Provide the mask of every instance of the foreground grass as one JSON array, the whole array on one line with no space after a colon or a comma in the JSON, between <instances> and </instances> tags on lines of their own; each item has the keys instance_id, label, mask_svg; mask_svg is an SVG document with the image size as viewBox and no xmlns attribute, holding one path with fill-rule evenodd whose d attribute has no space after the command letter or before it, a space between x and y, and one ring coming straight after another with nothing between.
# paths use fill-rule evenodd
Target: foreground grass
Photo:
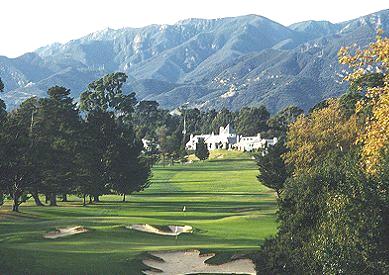
<instances>
[{"instance_id":1,"label":"foreground grass","mask_svg":"<svg viewBox=\"0 0 389 275\"><path fill-rule=\"evenodd\" d=\"M202 251L219 253L219 259L224 259L226 255L250 253L256 250L264 239L275 233L276 228L275 215L276 204L273 193L256 181L257 170L255 164L247 155L236 153L204 162L196 162L192 164L161 167L157 166L153 170L152 184L150 188L138 194L128 197L128 203L120 203L121 197L115 196L104 196L101 203L82 207L80 199L73 197L71 202L59 204L59 207L36 207L30 202L21 206L22 213L15 214L8 212L9 204L0 208L0 274L140 274L144 267L141 262L148 251L167 250L198 249ZM194 227L194 233L180 236L176 239L172 237L160 236L128 230L125 226L135 223L146 223L156 225L190 225ZM82 225L91 230L87 233L54 240L47 240L42 237L48 230L72 225ZM186 213L181 211L186 205Z\"/></svg>"}]
</instances>

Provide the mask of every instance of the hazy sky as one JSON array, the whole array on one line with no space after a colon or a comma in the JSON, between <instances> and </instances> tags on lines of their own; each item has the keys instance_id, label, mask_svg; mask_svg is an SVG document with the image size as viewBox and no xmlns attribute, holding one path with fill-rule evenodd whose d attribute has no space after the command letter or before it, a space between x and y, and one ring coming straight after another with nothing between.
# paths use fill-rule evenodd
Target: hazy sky
<instances>
[{"instance_id":1,"label":"hazy sky","mask_svg":"<svg viewBox=\"0 0 389 275\"><path fill-rule=\"evenodd\" d=\"M269 18L285 25L310 19L337 22L343 21L384 9L389 7L389 0L104 0L1 0L0 9L0 55L13 57L54 42L65 42L104 28L139 27L155 23L160 24L170 24L182 19L195 17L200 18L216 18L249 14L258 14Z\"/></svg>"}]
</instances>

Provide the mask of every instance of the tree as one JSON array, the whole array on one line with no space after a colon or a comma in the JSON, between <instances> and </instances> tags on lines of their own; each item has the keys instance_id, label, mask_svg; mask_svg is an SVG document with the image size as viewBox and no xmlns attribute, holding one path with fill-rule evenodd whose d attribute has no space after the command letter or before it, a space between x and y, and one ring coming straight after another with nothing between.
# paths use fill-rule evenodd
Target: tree
<instances>
[{"instance_id":1,"label":"tree","mask_svg":"<svg viewBox=\"0 0 389 275\"><path fill-rule=\"evenodd\" d=\"M75 104L70 96L70 90L63 87L56 86L48 89L48 98L39 99L39 105L32 126L34 129L33 137L35 141L44 178L42 191L50 196L50 206L56 206L56 198L58 194L63 194L64 197L75 189L74 185L76 176L75 169L75 156L79 139L80 119L78 111Z\"/></svg>"},{"instance_id":2,"label":"tree","mask_svg":"<svg viewBox=\"0 0 389 275\"><path fill-rule=\"evenodd\" d=\"M131 93L127 95L123 92L122 88L127 79L127 75L123 73L118 72L116 73L109 74L89 84L87 89L80 95L80 109L88 113L93 112L106 112L113 111L117 117L123 114L132 114L136 103L135 93Z\"/></svg>"},{"instance_id":3,"label":"tree","mask_svg":"<svg viewBox=\"0 0 389 275\"><path fill-rule=\"evenodd\" d=\"M270 118L267 122L267 124L269 128L269 130L266 134L267 136L272 137L276 136L277 137L285 137L288 127L291 123L295 122L298 117L304 113L305 112L301 109L295 106L288 106L280 111L274 116Z\"/></svg>"},{"instance_id":4,"label":"tree","mask_svg":"<svg viewBox=\"0 0 389 275\"><path fill-rule=\"evenodd\" d=\"M83 136L82 141L83 141L80 149L79 164L82 171L83 178L82 185L80 188L80 192L84 198L88 195L94 198L95 201L98 201L99 196L105 194L109 193L109 187L112 182L111 171L112 163L113 143L116 138L116 123L114 115L112 112L106 112L96 111L87 114L82 133Z\"/></svg>"},{"instance_id":5,"label":"tree","mask_svg":"<svg viewBox=\"0 0 389 275\"><path fill-rule=\"evenodd\" d=\"M81 99L80 104L81 108L86 114L86 122L85 139L88 140L88 145L82 149L80 159L88 162L82 166L82 174L86 184L80 188L85 200L86 194L94 195L96 201L98 200L98 196L111 191L111 190L123 195L138 191L148 186L148 178L150 174L150 168L147 163L141 155L142 147L142 143L137 138L133 129L133 114L135 107L136 101L134 93L126 95L122 89L127 77L124 73L114 73L105 76L89 84L87 90L81 94ZM142 112L147 112L153 104L143 103L141 106ZM87 148L91 145L91 151Z\"/></svg>"},{"instance_id":6,"label":"tree","mask_svg":"<svg viewBox=\"0 0 389 275\"><path fill-rule=\"evenodd\" d=\"M262 152L256 155L256 161L259 168L259 174L257 177L260 182L269 188L274 189L279 199L286 180L289 175L288 174L286 167L282 158L282 155L287 152L287 150L283 141L284 140L279 140L275 145L270 147L266 149L266 152Z\"/></svg>"},{"instance_id":7,"label":"tree","mask_svg":"<svg viewBox=\"0 0 389 275\"><path fill-rule=\"evenodd\" d=\"M258 108L251 108L245 107L240 110L238 115L236 119L237 132L242 135L247 136L253 136L258 134L267 130L267 125L266 123L270 116L269 112L267 111L265 106L261 106Z\"/></svg>"},{"instance_id":8,"label":"tree","mask_svg":"<svg viewBox=\"0 0 389 275\"><path fill-rule=\"evenodd\" d=\"M39 105L38 99L34 96L23 101L17 110L17 112L12 113L16 116L15 120L17 120L19 127L27 130L26 134L30 144L29 153L32 161L35 163L36 169L42 170L41 165L39 165L39 151L37 147L37 143L35 141L35 136L34 138L35 133L34 124L37 112L37 109ZM43 188L42 182L42 178L40 181L35 183L34 185L29 188L31 194L34 199L37 206L43 206L43 204L39 198L39 191Z\"/></svg>"},{"instance_id":9,"label":"tree","mask_svg":"<svg viewBox=\"0 0 389 275\"><path fill-rule=\"evenodd\" d=\"M352 99L327 100L326 106L313 110L308 116L301 116L290 126L287 137L288 152L284 153L284 158L293 170L293 175L285 181L279 207L280 228L276 237L265 242L258 257L257 263L258 271L263 273L280 274L356 274L363 270L368 274L382 274L388 266L387 257L382 254L382 243L388 244L386 233L388 185L373 177L369 177L362 171L359 163L360 149L355 142L361 127L355 114L350 114Z\"/></svg>"},{"instance_id":10,"label":"tree","mask_svg":"<svg viewBox=\"0 0 389 275\"><path fill-rule=\"evenodd\" d=\"M133 142L134 138L134 134L131 128L123 127L124 128L119 128L113 145L112 165L112 179L113 185L110 187L119 194L123 195L123 202L125 202L126 196L139 191L143 190L149 186L150 168L148 163L141 153L143 146L141 142Z\"/></svg>"},{"instance_id":11,"label":"tree","mask_svg":"<svg viewBox=\"0 0 389 275\"><path fill-rule=\"evenodd\" d=\"M380 193L376 183L363 174L358 163L358 151L345 152L335 151L308 172L303 172L287 180L280 205L279 212L280 226L279 231L275 239L266 242L259 255L257 264L258 272L273 274L359 274L362 269L365 274L382 274L387 263L382 253L382 243L385 237L383 230L384 222L382 213L383 205L379 200Z\"/></svg>"},{"instance_id":12,"label":"tree","mask_svg":"<svg viewBox=\"0 0 389 275\"><path fill-rule=\"evenodd\" d=\"M164 166L165 165L166 157L170 159L171 164L173 164L173 160L178 158L179 156L181 145L182 137L182 133L180 133L180 128L178 128L174 131L169 134L168 131L169 131L167 127L166 126L162 126L157 129L157 131L159 150L162 156L162 161Z\"/></svg>"},{"instance_id":13,"label":"tree","mask_svg":"<svg viewBox=\"0 0 389 275\"><path fill-rule=\"evenodd\" d=\"M19 206L29 198L28 193L37 186L41 179L41 174L37 164L33 156L33 150L30 135L30 116L26 117L25 115L25 106L23 103L19 108L8 114L2 125L2 131L0 131L0 190L4 193L10 196L13 202L12 211L19 212Z\"/></svg>"},{"instance_id":14,"label":"tree","mask_svg":"<svg viewBox=\"0 0 389 275\"><path fill-rule=\"evenodd\" d=\"M378 33L377 40L366 48L362 50L356 47L344 47L339 52L339 62L348 66L351 71L345 76L345 80L349 81L354 90L361 92L364 98L357 103L357 114L364 119L364 131L359 133L358 142L363 145L362 154L362 163L368 173L375 174L382 154L386 154L387 145L389 144L389 73L389 38L380 36L383 30Z\"/></svg>"},{"instance_id":15,"label":"tree","mask_svg":"<svg viewBox=\"0 0 389 275\"><path fill-rule=\"evenodd\" d=\"M290 149L283 157L287 165L289 165L295 174L301 171L309 170L314 164L319 163L325 159L327 155L334 150L345 151L349 150L354 144L358 129L357 119L354 115L348 118L338 100L333 99L328 101L328 108L317 109L307 116L300 116L290 127L287 134L286 146Z\"/></svg>"},{"instance_id":16,"label":"tree","mask_svg":"<svg viewBox=\"0 0 389 275\"><path fill-rule=\"evenodd\" d=\"M209 151L207 147L207 145L204 140L205 139L199 139L196 145L195 156L199 159L203 161L209 158Z\"/></svg>"},{"instance_id":17,"label":"tree","mask_svg":"<svg viewBox=\"0 0 389 275\"><path fill-rule=\"evenodd\" d=\"M156 101L140 101L135 109L134 116L134 124L137 135L140 138L145 138L150 140L154 140L156 139L155 135L155 131L157 127L161 126L163 123L163 117L162 112L158 109L159 105Z\"/></svg>"},{"instance_id":18,"label":"tree","mask_svg":"<svg viewBox=\"0 0 389 275\"><path fill-rule=\"evenodd\" d=\"M235 120L235 114L229 111L228 109L224 108L223 109L219 111L213 120L211 125L212 127L212 131L214 132L218 132L220 127L222 126L224 127L229 124L233 124Z\"/></svg>"},{"instance_id":19,"label":"tree","mask_svg":"<svg viewBox=\"0 0 389 275\"><path fill-rule=\"evenodd\" d=\"M259 272L274 274L379 274L385 274L389 267L389 262L386 248L389 244L388 232L389 194L388 166L389 160L389 123L388 84L389 39L379 37L376 42L369 45L366 49L352 48L343 48L339 53L340 63L348 65L352 70L344 79L350 82L350 91L337 100L333 99L327 100L316 106L308 116L300 116L290 127L287 134L287 146L289 150L283 157L293 170L293 176L288 178L285 183L279 209L280 228L276 237L265 242L259 255L257 265Z\"/></svg>"}]
</instances>

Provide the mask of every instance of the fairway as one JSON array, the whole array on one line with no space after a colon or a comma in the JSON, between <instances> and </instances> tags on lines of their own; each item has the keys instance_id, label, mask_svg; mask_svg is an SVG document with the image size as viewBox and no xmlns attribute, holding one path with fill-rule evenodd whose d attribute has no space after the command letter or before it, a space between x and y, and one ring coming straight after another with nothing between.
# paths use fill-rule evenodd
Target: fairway
<instances>
[{"instance_id":1,"label":"fairway","mask_svg":"<svg viewBox=\"0 0 389 275\"><path fill-rule=\"evenodd\" d=\"M144 267L141 261L145 258L147 252L166 250L172 251L188 249L197 249L203 252L213 252L218 254L220 259L227 255L251 253L258 249L261 242L276 232L276 202L273 192L259 183L256 178L258 171L255 163L248 154L235 153L220 156L208 161L162 167L158 166L153 168L152 184L147 190L127 197L127 203L122 203L119 196L103 196L100 203L82 207L80 198L70 197L71 202L59 203L59 207L35 207L32 201L22 205L19 214L11 213L9 201L0 209L0 274L140 274ZM189 225L193 227L193 234L183 234L178 237L155 235L126 229L125 226L145 223L158 226L171 225ZM44 239L43 234L56 228L79 225L90 229L87 233L56 239ZM181 211L185 205L186 211Z\"/></svg>"}]
</instances>

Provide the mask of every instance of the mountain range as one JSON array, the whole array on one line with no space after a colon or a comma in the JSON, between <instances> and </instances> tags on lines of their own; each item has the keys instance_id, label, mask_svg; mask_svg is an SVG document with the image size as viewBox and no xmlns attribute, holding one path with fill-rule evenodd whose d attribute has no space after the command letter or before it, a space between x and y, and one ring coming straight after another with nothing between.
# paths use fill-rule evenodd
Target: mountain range
<instances>
[{"instance_id":1,"label":"mountain range","mask_svg":"<svg viewBox=\"0 0 389 275\"><path fill-rule=\"evenodd\" d=\"M341 81L345 69L338 65L337 54L340 47L355 44L362 46L374 41L377 29L382 28L387 36L389 28L389 10L384 10L352 20L336 24L326 21L307 21L285 26L261 16L251 15L218 19L187 19L172 25L152 25L140 28L105 29L68 42L64 44L52 44L15 58L0 57L0 76L6 87L6 91L0 95L10 110L30 96L45 96L48 88L55 85L63 86L71 89L73 97L77 99L90 82L108 73L119 71L127 73L129 77L125 88L126 92L136 92L138 100L157 100L163 108L173 108L186 104L191 107L220 109L224 107L234 110L247 106L264 105L273 113L288 105L295 105L307 110L319 101L343 93L347 87Z\"/></svg>"}]
</instances>

